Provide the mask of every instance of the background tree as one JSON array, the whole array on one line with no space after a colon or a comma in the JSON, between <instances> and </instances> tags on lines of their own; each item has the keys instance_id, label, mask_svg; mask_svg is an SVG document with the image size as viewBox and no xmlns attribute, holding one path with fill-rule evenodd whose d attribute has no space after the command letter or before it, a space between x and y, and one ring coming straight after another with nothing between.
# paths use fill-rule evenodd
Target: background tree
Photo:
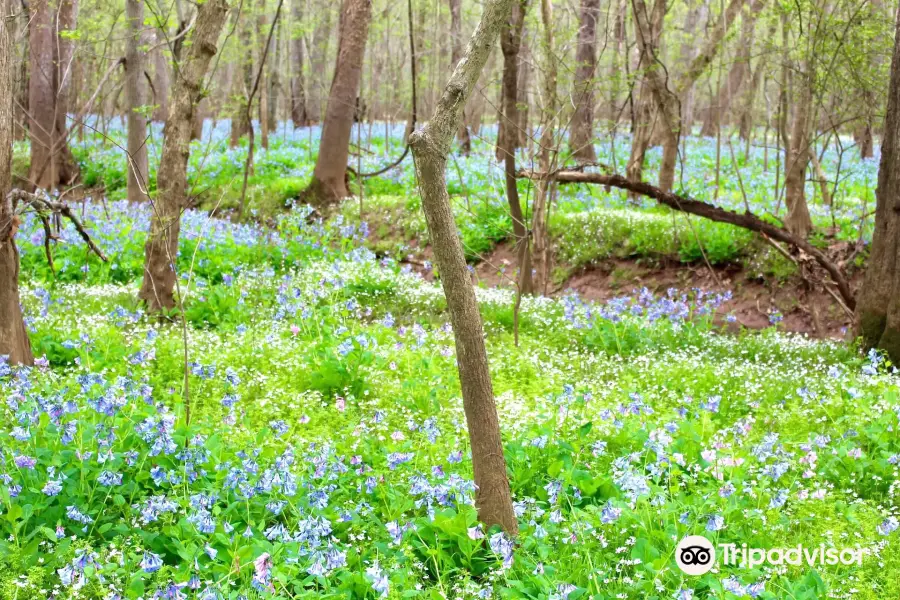
<instances>
[{"instance_id":1,"label":"background tree","mask_svg":"<svg viewBox=\"0 0 900 600\"><path fill-rule=\"evenodd\" d=\"M369 25L371 18L371 0L344 0L341 19L337 59L313 177L303 194L305 200L317 205L332 205L349 195L346 178L350 139L357 103L357 99Z\"/></svg>"},{"instance_id":2,"label":"background tree","mask_svg":"<svg viewBox=\"0 0 900 600\"><path fill-rule=\"evenodd\" d=\"M129 156L129 163L127 171L127 199L132 202L138 202L146 199L147 187L149 180L149 170L147 148L147 129L146 118L142 111L146 102L146 87L144 51L141 47L141 38L144 22L144 9L143 0L126 0L126 16L128 23L128 36L126 42L126 58L125 62L127 121L127 148Z\"/></svg>"},{"instance_id":3,"label":"background tree","mask_svg":"<svg viewBox=\"0 0 900 600\"><path fill-rule=\"evenodd\" d=\"M570 137L569 144L573 157L584 162L596 162L596 154L594 148L593 118L594 110L594 78L596 70L596 52L597 21L600 10L600 0L581 0L580 22L576 55L575 80L573 92L573 100L575 107L570 126Z\"/></svg>"},{"instance_id":4,"label":"background tree","mask_svg":"<svg viewBox=\"0 0 900 600\"><path fill-rule=\"evenodd\" d=\"M179 66L170 103L170 110L163 133L164 139L157 179L157 197L154 203L154 211L145 248L144 274L139 296L151 311L174 308L175 304L174 294L176 283L175 261L178 254L178 242L181 212L186 207L187 169L195 110L204 90L203 83L211 60L217 51L217 43L229 7L225 0L207 0L199 6L191 42Z\"/></svg>"}]
</instances>

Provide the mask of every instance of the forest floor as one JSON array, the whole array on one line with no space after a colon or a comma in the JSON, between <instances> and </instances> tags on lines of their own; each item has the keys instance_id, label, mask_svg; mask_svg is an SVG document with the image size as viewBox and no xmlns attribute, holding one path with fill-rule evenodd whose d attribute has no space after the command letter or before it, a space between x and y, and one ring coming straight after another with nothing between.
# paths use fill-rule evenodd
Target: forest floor
<instances>
[{"instance_id":1,"label":"forest floor","mask_svg":"<svg viewBox=\"0 0 900 600\"><path fill-rule=\"evenodd\" d=\"M489 151L467 158L450 184L463 247L473 267L509 477L520 530L516 538L478 525L469 440L445 298L427 265L427 235L408 163L387 178L367 182L362 204L355 198L324 221L291 201L311 170L308 130L259 154L249 199L254 218L247 224L210 216L211 207L233 210L240 184L242 148L228 148L225 131L202 167L192 153L192 181L206 191L183 216L176 267L184 302L169 319L147 314L137 298L152 207L121 201L124 159L95 140L77 149L86 188L102 184L106 195L78 205L79 215L110 262L85 252L75 229L66 225L51 245L56 270L47 265L41 220L27 213L16 238L21 257L21 298L37 366L18 370L0 362L0 586L2 600L145 598L254 599L617 598L816 599L881 600L900 596L900 379L885 358L836 339L841 315L818 295L797 295L796 268L741 230L703 222L592 189L561 190L549 227L557 258L552 296L522 298L519 308L506 278L514 273L505 196ZM846 549L860 552L861 562L746 565L721 563L702 577L685 577L674 561L677 541L688 534L758 549ZM811 207L821 231L838 222L834 238L813 237L823 248L868 239L866 182L873 165L856 161L833 208ZM743 181L753 181L753 210L777 220L778 202L769 196L775 172L751 156ZM809 328L804 306L818 311L823 340L788 332ZM726 207L743 205L727 175L720 200ZM710 172L708 163L686 179L701 195ZM710 156L710 140L689 140L699 162ZM865 259L864 250L847 254L855 267Z\"/></svg>"}]
</instances>

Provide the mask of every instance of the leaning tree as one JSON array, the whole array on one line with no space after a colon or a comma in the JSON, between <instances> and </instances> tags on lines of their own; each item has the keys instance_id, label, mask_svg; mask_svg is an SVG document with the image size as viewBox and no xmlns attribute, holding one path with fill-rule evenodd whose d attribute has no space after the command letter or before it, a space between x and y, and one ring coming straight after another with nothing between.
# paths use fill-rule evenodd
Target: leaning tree
<instances>
[{"instance_id":1,"label":"leaning tree","mask_svg":"<svg viewBox=\"0 0 900 600\"><path fill-rule=\"evenodd\" d=\"M490 0L485 2L482 17L471 38L462 59L456 66L440 97L430 120L410 136L410 140L424 212L453 327L464 408L471 444L478 517L486 526L499 525L508 533L515 534L518 528L514 511L484 339L482 320L451 207L446 181L446 170L452 143L459 129L463 109L476 84L504 22L510 14L514 0Z\"/></svg>"}]
</instances>

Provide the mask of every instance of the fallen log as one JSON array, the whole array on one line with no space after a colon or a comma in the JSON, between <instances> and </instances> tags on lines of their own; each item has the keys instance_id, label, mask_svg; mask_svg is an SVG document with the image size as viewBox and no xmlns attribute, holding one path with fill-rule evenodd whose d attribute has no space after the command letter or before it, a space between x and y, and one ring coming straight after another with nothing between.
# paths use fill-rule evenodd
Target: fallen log
<instances>
[{"instance_id":1,"label":"fallen log","mask_svg":"<svg viewBox=\"0 0 900 600\"><path fill-rule=\"evenodd\" d=\"M702 217L717 222L727 223L766 235L770 238L790 245L813 257L816 261L829 275L836 285L841 298L850 310L854 310L856 302L847 280L839 267L820 250L804 239L795 235L784 229L763 220L749 212L739 213L723 209L710 204L663 190L648 183L632 181L621 175L584 172L566 170L548 174L550 178L560 184L579 183L601 185L623 189L652 199L675 210ZM530 170L520 170L516 177L534 180L544 179L546 174Z\"/></svg>"}]
</instances>

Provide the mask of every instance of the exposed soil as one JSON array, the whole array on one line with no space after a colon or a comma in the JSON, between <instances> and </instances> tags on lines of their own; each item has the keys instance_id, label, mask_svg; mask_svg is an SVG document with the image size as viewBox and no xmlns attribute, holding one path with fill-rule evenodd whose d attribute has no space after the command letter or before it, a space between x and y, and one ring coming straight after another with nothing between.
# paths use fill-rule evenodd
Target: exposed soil
<instances>
[{"instance_id":1,"label":"exposed soil","mask_svg":"<svg viewBox=\"0 0 900 600\"><path fill-rule=\"evenodd\" d=\"M836 300L822 289L813 289L798 276L780 284L752 278L738 266L708 268L704 265L690 265L674 261L652 264L642 260L608 259L590 268L581 270L550 290L549 295L560 296L575 290L582 299L601 303L645 287L657 294L665 294L668 289L688 290L694 288L717 292L732 291L733 299L720 308L718 318L723 324L727 315L734 315L738 321L731 326L737 331L740 325L754 330L770 326L769 315L776 310L784 316L779 327L786 331L806 334L816 338L848 339L852 323L851 318ZM509 242L500 245L475 267L475 283L488 287L514 288L516 257ZM418 250L418 258L411 258L409 263L429 280L433 278L431 271L424 268L424 261L431 260L430 246ZM851 284L860 284L854 279Z\"/></svg>"}]
</instances>

